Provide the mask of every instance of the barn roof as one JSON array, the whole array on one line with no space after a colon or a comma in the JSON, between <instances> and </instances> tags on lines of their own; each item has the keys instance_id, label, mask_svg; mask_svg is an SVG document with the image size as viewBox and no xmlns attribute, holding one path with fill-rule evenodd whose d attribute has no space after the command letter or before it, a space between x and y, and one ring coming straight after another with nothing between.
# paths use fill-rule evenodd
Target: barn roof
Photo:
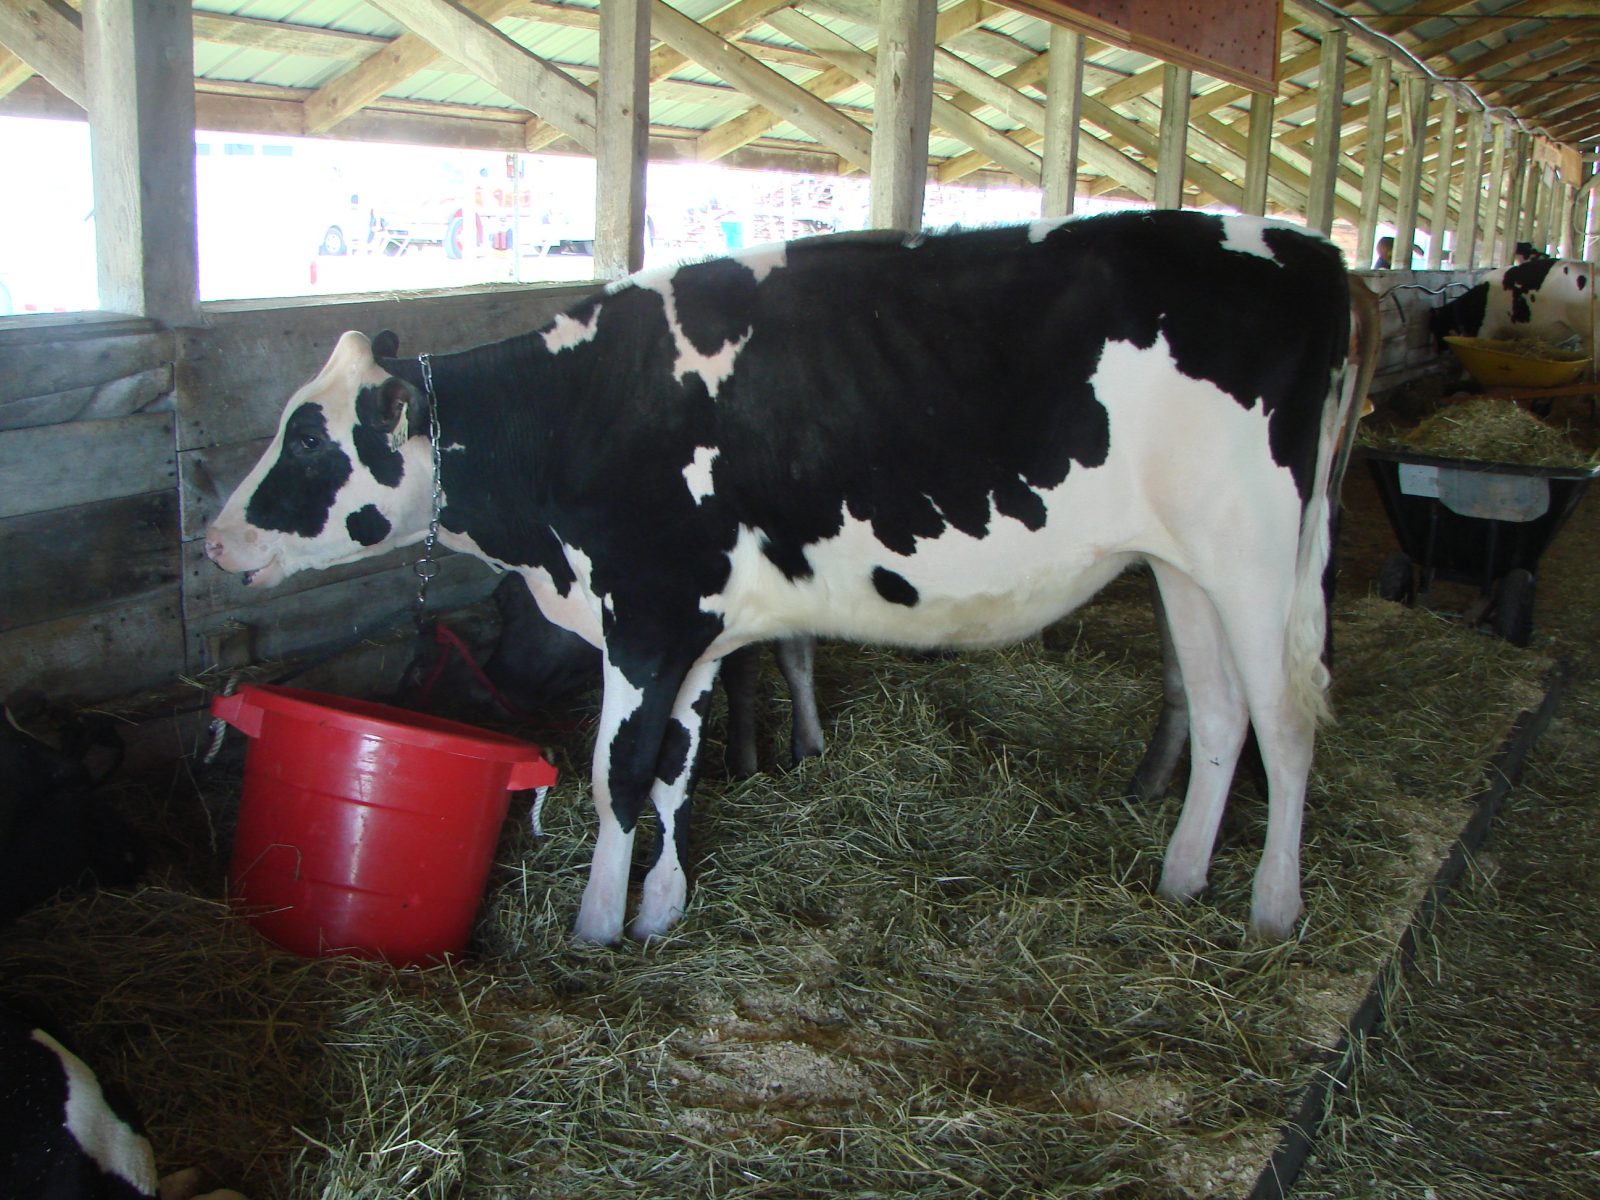
<instances>
[{"instance_id":1,"label":"barn roof","mask_svg":"<svg viewBox=\"0 0 1600 1200\"><path fill-rule=\"evenodd\" d=\"M416 9L452 10L440 0L195 0L194 59L198 120L205 128L508 149L581 149L571 139L473 70L444 57L413 29ZM1328 29L1342 29L1348 41L1343 92L1345 155L1358 166L1367 154L1367 82L1373 58L1390 58L1397 72L1426 73L1434 79L1430 129L1451 129L1460 154L1456 115L1484 110L1510 127L1566 146L1568 163L1600 139L1600 81L1591 64L1600 31L1600 2L1584 0L1289 0L1283 21L1273 156L1289 173L1302 172L1315 118L1321 44ZM1043 139L1039 124L1051 25L1035 15L981 0L941 0L936 94L990 131L936 116L929 151L939 179L948 183L982 170L1025 174ZM719 35L759 65L810 92L866 128L872 124L873 89L849 60L876 42L877 0L673 0L671 7ZM657 48L651 95L652 157L849 170L846 158L705 64L663 45ZM1090 40L1086 46L1084 134L1079 190L1124 195L1138 192L1139 166L1155 160L1163 64L1148 54ZM587 87L598 75L598 0L466 0L460 7L484 16L518 47ZM71 50L72 10L40 0L0 0L0 112L71 114L70 86L23 30L40 29ZM1217 190L1241 179L1251 93L1197 72L1192 76L1188 202L1227 201ZM1389 105L1384 156L1391 163L1401 148L1399 104Z\"/></svg>"}]
</instances>

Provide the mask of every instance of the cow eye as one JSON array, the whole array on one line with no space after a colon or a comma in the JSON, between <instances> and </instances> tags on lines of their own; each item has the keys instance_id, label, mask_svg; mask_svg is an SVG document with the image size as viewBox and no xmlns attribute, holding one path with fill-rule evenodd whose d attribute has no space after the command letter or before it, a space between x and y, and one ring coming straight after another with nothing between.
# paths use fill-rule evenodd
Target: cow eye
<instances>
[{"instance_id":1,"label":"cow eye","mask_svg":"<svg viewBox=\"0 0 1600 1200\"><path fill-rule=\"evenodd\" d=\"M315 451L322 443L321 437L313 433L305 433L298 436L296 443L299 448L305 451Z\"/></svg>"}]
</instances>

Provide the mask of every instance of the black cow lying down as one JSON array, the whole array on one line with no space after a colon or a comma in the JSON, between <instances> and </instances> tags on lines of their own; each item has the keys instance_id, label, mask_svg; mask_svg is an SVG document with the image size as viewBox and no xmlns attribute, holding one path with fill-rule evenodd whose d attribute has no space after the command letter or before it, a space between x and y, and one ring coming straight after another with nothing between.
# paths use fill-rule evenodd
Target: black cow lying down
<instances>
[{"instance_id":1,"label":"black cow lying down","mask_svg":"<svg viewBox=\"0 0 1600 1200\"><path fill-rule=\"evenodd\" d=\"M207 554L256 586L423 539L431 516L430 421L438 421L442 542L524 576L545 615L604 649L603 696L593 771L599 833L575 935L602 944L621 936L634 829L648 797L663 831L631 932L643 938L669 930L687 903L680 844L692 764L711 683L721 657L750 642L804 633L922 647L991 645L1025 637L1071 610L1132 563L1148 562L1160 587L1189 703L1192 769L1182 815L1168 848L1159 890L1185 900L1202 890L1233 767L1253 722L1269 782L1269 829L1252 896L1251 926L1260 936L1287 937L1300 914L1299 832L1316 722L1325 711L1321 574L1329 553L1330 479L1355 388L1348 353L1351 296L1339 250L1303 229L1256 219L1158 210L933 236L851 235L789 243L625 279L528 334L460 353L396 360L355 333L344 334L321 373L291 398L273 442L207 533Z\"/></svg>"}]
</instances>

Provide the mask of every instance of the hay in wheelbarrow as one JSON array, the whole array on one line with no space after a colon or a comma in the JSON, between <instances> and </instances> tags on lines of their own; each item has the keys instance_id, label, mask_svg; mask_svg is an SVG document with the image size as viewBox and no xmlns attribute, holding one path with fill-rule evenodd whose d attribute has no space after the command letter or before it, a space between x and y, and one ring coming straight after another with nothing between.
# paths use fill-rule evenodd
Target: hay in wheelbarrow
<instances>
[{"instance_id":1,"label":"hay in wheelbarrow","mask_svg":"<svg viewBox=\"0 0 1600 1200\"><path fill-rule=\"evenodd\" d=\"M136 1096L168 1161L203 1162L259 1200L296 1197L949 1196L1238 1196L1249 1192L1302 1088L1316 1075L1431 875L1515 715L1538 695L1543 660L1425 614L1370 600L1339 614L1338 723L1323 734L1306 821L1306 920L1299 940L1270 948L1242 944L1264 807L1246 777L1225 823L1207 897L1182 909L1152 895L1179 797L1141 808L1121 799L1158 699L1157 653L1142 587L1130 583L1034 642L1006 651L927 660L829 645L818 660L831 741L826 756L784 776L703 784L694 851L698 877L684 924L654 944L580 950L567 941L589 860L591 817L585 786L575 782L545 808L546 840L534 841L521 812L505 836L471 960L452 968L398 972L349 960L301 961L274 950L173 878L138 892L55 903L0 936L0 996L49 1004L92 1062ZM579 734L555 747L574 782L590 747ZM216 778L206 798L222 805L228 781Z\"/></svg>"},{"instance_id":2,"label":"hay in wheelbarrow","mask_svg":"<svg viewBox=\"0 0 1600 1200\"><path fill-rule=\"evenodd\" d=\"M1480 396L1441 408L1409 428L1395 430L1363 425L1360 441L1375 448L1491 463L1560 468L1583 468L1600 462L1600 457L1579 445L1568 431L1557 429L1508 400Z\"/></svg>"}]
</instances>

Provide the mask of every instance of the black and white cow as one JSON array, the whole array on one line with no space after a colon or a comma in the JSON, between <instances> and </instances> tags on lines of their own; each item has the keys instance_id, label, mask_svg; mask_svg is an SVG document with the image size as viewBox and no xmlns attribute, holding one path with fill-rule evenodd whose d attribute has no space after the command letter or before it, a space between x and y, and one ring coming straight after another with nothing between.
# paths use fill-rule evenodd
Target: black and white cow
<instances>
[{"instance_id":1,"label":"black and white cow","mask_svg":"<svg viewBox=\"0 0 1600 1200\"><path fill-rule=\"evenodd\" d=\"M1339 250L1301 228L1249 218L1156 210L931 236L853 235L779 245L621 280L530 334L459 353L409 361L377 356L365 336L345 333L319 375L291 397L273 442L206 534L208 555L255 586L421 540L430 520L429 407L440 425L443 543L524 575L546 616L604 648L604 692L592 774L599 832L575 935L604 944L621 936L634 831L648 796L663 832L631 932L641 939L670 929L687 902L680 847L690 774L712 678L723 654L754 641L804 633L922 647L994 645L1024 637L1072 610L1132 563L1149 563L1160 586L1189 703L1192 769L1183 812L1166 854L1160 891L1185 900L1202 891L1234 764L1253 721L1269 781L1269 823L1250 914L1257 935L1287 937L1300 913L1299 835L1316 722L1325 711L1323 568L1329 554L1330 475L1355 388L1348 355L1351 296Z\"/></svg>"},{"instance_id":2,"label":"black and white cow","mask_svg":"<svg viewBox=\"0 0 1600 1200\"><path fill-rule=\"evenodd\" d=\"M1430 311L1430 327L1438 349L1444 349L1443 337L1455 335L1496 339L1537 338L1562 341L1577 335L1586 349L1592 345L1594 319L1592 266L1584 262L1543 257L1516 264Z\"/></svg>"},{"instance_id":3,"label":"black and white cow","mask_svg":"<svg viewBox=\"0 0 1600 1200\"><path fill-rule=\"evenodd\" d=\"M228 1189L206 1191L201 1171L192 1168L157 1179L156 1156L127 1099L114 1088L107 1087L84 1061L43 1027L0 1011L0 1196L8 1200L245 1200L238 1192Z\"/></svg>"}]
</instances>

